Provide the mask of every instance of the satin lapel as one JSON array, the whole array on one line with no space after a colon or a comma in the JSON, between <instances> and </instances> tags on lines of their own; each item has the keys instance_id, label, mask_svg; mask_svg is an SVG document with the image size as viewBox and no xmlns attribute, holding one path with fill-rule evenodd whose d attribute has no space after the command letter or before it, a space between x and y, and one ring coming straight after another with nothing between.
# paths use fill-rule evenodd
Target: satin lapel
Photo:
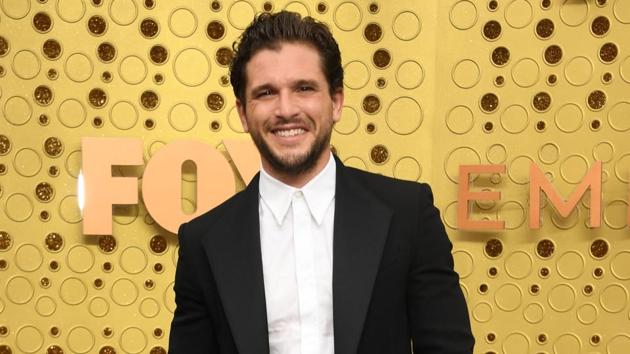
<instances>
[{"instance_id":1,"label":"satin lapel","mask_svg":"<svg viewBox=\"0 0 630 354\"><path fill-rule=\"evenodd\" d=\"M359 186L348 176L345 167L337 161L337 182L335 200L334 235L333 248L333 302L334 324L335 354L356 354L371 297L373 287L388 232L392 211L363 188Z\"/></svg>"},{"instance_id":2,"label":"satin lapel","mask_svg":"<svg viewBox=\"0 0 630 354\"><path fill-rule=\"evenodd\" d=\"M223 221L209 231L213 234L206 237L205 247L213 272L223 307L227 318L237 347L240 354L269 354L268 334L260 242L258 204L259 206L258 175L250 183L244 193L243 197L235 211L232 215L225 215Z\"/></svg>"}]
</instances>

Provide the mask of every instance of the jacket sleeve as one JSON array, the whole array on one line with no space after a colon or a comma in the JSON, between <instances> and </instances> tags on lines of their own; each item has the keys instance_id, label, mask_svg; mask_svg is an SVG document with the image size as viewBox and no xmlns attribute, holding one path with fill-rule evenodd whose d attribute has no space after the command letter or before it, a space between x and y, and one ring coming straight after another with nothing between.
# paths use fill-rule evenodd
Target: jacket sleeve
<instances>
[{"instance_id":1,"label":"jacket sleeve","mask_svg":"<svg viewBox=\"0 0 630 354\"><path fill-rule=\"evenodd\" d=\"M469 354L473 352L474 340L471 331L467 307L460 287L458 274L454 271L451 251L452 247L440 218L438 209L433 205L433 197L430 187L423 183L420 187L419 206L418 235L414 236L414 253L408 280L407 306L409 323L412 339L413 353Z\"/></svg>"},{"instance_id":2,"label":"jacket sleeve","mask_svg":"<svg viewBox=\"0 0 630 354\"><path fill-rule=\"evenodd\" d=\"M178 235L179 241L179 256L177 264L174 287L176 308L170 330L169 345L169 354L211 354L219 352L215 331L212 324L212 320L208 310L203 289L200 282L214 282L214 279L199 279L199 272L197 267L202 265L204 256L202 248L194 242L193 235L187 233L186 224L179 227Z\"/></svg>"}]
</instances>

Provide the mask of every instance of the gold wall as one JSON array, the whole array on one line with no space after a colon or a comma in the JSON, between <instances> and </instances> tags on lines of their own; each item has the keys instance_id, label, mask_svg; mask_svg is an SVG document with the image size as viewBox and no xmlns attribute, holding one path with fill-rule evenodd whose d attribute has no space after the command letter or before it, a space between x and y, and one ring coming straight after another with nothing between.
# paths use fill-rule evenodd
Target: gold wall
<instances>
[{"instance_id":1,"label":"gold wall","mask_svg":"<svg viewBox=\"0 0 630 354\"><path fill-rule=\"evenodd\" d=\"M349 165L396 177L431 182L454 246L454 257L468 303L478 353L627 353L630 343L628 292L630 277L630 236L626 221L630 158L628 133L630 126L630 0L351 1L107 0L0 0L0 353L165 353L174 305L172 287L177 254L177 237L161 229L141 205L114 207L114 236L84 236L81 232L81 215L77 205L77 178L81 165L80 140L81 136L136 137L144 140L145 161L167 142L186 138L204 141L223 151L222 138L245 138L236 113L227 75L231 44L256 12L289 9L326 21L340 42L346 74L346 107L332 139L337 153ZM543 204L541 230L531 230L527 225L529 163L536 162L566 197L597 159L603 161L602 228L588 228L588 198L567 218L559 216L551 205ZM474 232L456 230L457 180L459 164L507 164L507 174L476 177L472 187L502 191L502 201L473 203L473 219L506 220L504 232ZM194 174L184 171L184 210L194 211ZM115 168L113 174L141 176L143 168Z\"/></svg>"}]
</instances>

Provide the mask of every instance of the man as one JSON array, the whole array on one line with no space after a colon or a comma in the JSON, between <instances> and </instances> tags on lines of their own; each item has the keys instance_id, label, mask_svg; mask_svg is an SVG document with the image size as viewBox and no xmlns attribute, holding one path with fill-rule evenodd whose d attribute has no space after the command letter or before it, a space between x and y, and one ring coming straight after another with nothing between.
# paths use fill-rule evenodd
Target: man
<instances>
[{"instance_id":1,"label":"man","mask_svg":"<svg viewBox=\"0 0 630 354\"><path fill-rule=\"evenodd\" d=\"M340 119L343 102L343 72L338 46L328 29L317 21L287 12L259 15L240 38L231 67L231 80L237 100L237 107L244 129L249 132L261 155L262 169L246 189L213 210L181 226L179 233L180 246L175 285L177 307L170 333L170 353L319 354L384 353L437 353L472 353L473 343L466 306L453 267L450 244L427 185L400 181L346 167L330 153L329 145L333 124Z\"/></svg>"}]
</instances>

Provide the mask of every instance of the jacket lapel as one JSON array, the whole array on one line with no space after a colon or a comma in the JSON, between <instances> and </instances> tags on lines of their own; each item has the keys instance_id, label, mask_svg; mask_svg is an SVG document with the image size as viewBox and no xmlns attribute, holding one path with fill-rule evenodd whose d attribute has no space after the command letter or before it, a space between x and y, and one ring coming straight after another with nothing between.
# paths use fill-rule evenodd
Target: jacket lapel
<instances>
[{"instance_id":1,"label":"jacket lapel","mask_svg":"<svg viewBox=\"0 0 630 354\"><path fill-rule=\"evenodd\" d=\"M260 245L259 220L259 214L258 210L259 202L258 176L257 174L243 193L242 198L232 214L222 216L224 219L209 231L213 234L206 237L204 245L212 268L223 307L231 329L234 340L240 354L265 354L269 353L266 307Z\"/></svg>"},{"instance_id":2,"label":"jacket lapel","mask_svg":"<svg viewBox=\"0 0 630 354\"><path fill-rule=\"evenodd\" d=\"M333 305L335 348L335 354L356 354L371 297L373 287L387 236L392 213L391 209L380 201L373 197L371 193L360 186L348 175L349 171L337 160L337 182L335 200L334 235L333 248Z\"/></svg>"}]
</instances>

